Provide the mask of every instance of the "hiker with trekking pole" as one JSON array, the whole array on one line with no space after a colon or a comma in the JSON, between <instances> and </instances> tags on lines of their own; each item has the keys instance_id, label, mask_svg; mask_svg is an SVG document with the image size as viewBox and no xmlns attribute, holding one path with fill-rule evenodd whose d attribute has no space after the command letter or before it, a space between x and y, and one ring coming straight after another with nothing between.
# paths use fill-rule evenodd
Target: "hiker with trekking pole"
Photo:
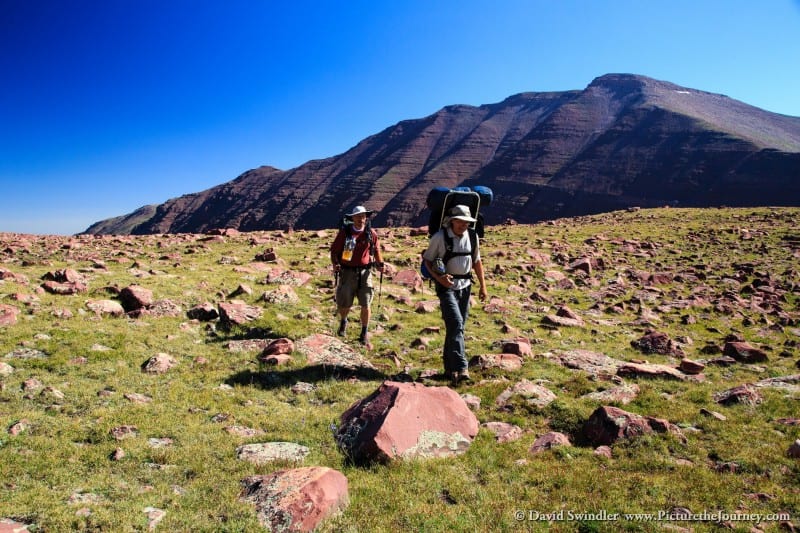
<instances>
[{"instance_id":1,"label":"hiker with trekking pole","mask_svg":"<svg viewBox=\"0 0 800 533\"><path fill-rule=\"evenodd\" d=\"M369 219L374 212L360 205L344 216L344 220L330 248L330 257L335 276L335 300L340 320L337 335L345 337L348 323L348 315L356 298L360 307L360 328L359 343L369 347L368 329L371 316L371 305L374 292L373 269L379 271L382 277L384 266L377 234L370 224Z\"/></svg>"}]
</instances>

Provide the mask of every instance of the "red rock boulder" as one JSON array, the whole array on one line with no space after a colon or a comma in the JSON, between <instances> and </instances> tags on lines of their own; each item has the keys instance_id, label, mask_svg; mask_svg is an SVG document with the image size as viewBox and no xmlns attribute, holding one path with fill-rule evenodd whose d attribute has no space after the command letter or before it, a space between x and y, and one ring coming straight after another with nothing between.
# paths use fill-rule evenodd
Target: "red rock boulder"
<instances>
[{"instance_id":1,"label":"red rock boulder","mask_svg":"<svg viewBox=\"0 0 800 533\"><path fill-rule=\"evenodd\" d=\"M218 318L219 314L216 308L210 302L204 302L193 307L187 311L187 318L194 319L201 321L210 321Z\"/></svg>"},{"instance_id":2,"label":"red rock boulder","mask_svg":"<svg viewBox=\"0 0 800 533\"><path fill-rule=\"evenodd\" d=\"M131 285L122 289L119 294L119 298L122 305L126 312L128 312L149 307L153 302L153 291L138 285Z\"/></svg>"},{"instance_id":3,"label":"red rock boulder","mask_svg":"<svg viewBox=\"0 0 800 533\"><path fill-rule=\"evenodd\" d=\"M518 338L513 340L504 341L502 347L502 352L517 355L521 357L532 357L532 348L529 340L525 338Z\"/></svg>"},{"instance_id":4,"label":"red rock boulder","mask_svg":"<svg viewBox=\"0 0 800 533\"><path fill-rule=\"evenodd\" d=\"M271 343L266 346L258 358L259 361L266 364L284 364L288 362L292 359L290 354L294 351L294 344L292 340L287 338L282 338L271 341Z\"/></svg>"},{"instance_id":5,"label":"red rock boulder","mask_svg":"<svg viewBox=\"0 0 800 533\"><path fill-rule=\"evenodd\" d=\"M529 449L529 453L533 454L537 454L559 446L572 446L568 436L559 432L549 432L537 438L533 444Z\"/></svg>"},{"instance_id":6,"label":"red rock boulder","mask_svg":"<svg viewBox=\"0 0 800 533\"><path fill-rule=\"evenodd\" d=\"M398 270L392 277L392 281L396 284L409 288L413 293L420 292L423 288L423 279L418 271L409 269L402 270Z\"/></svg>"},{"instance_id":7,"label":"red rock boulder","mask_svg":"<svg viewBox=\"0 0 800 533\"><path fill-rule=\"evenodd\" d=\"M631 345L635 348L646 354L657 354L679 356L683 355L682 351L666 333L648 330L642 338L631 342Z\"/></svg>"},{"instance_id":8,"label":"red rock boulder","mask_svg":"<svg viewBox=\"0 0 800 533\"><path fill-rule=\"evenodd\" d=\"M29 524L21 523L9 518L0 518L0 533L27 533L31 530L28 529Z\"/></svg>"},{"instance_id":9,"label":"red rock boulder","mask_svg":"<svg viewBox=\"0 0 800 533\"><path fill-rule=\"evenodd\" d=\"M679 370L666 365L645 363L624 363L617 369L617 375L621 377L631 377L662 378L671 379L683 381L687 377Z\"/></svg>"},{"instance_id":10,"label":"red rock boulder","mask_svg":"<svg viewBox=\"0 0 800 533\"><path fill-rule=\"evenodd\" d=\"M370 396L355 403L341 417L341 425L335 436L339 448L349 457L357 462L387 462L399 458L436 457L457 455L466 452L479 429L479 422L462 398L454 391L446 387L427 387L418 383L403 383L386 381Z\"/></svg>"},{"instance_id":11,"label":"red rock boulder","mask_svg":"<svg viewBox=\"0 0 800 533\"><path fill-rule=\"evenodd\" d=\"M70 283L62 283L50 280L44 282L41 286L47 293L58 295L72 295L87 291L88 289L86 285L80 282Z\"/></svg>"},{"instance_id":12,"label":"red rock boulder","mask_svg":"<svg viewBox=\"0 0 800 533\"><path fill-rule=\"evenodd\" d=\"M7 326L16 324L19 313L19 309L15 307L10 305L0 304L0 326Z\"/></svg>"},{"instance_id":13,"label":"red rock boulder","mask_svg":"<svg viewBox=\"0 0 800 533\"><path fill-rule=\"evenodd\" d=\"M614 444L612 443L624 438L628 439L655 432L662 433L668 432L682 437L680 430L666 420L643 416L625 411L616 407L604 406L595 410L583 427L583 433L587 441L594 446Z\"/></svg>"},{"instance_id":14,"label":"red rock boulder","mask_svg":"<svg viewBox=\"0 0 800 533\"><path fill-rule=\"evenodd\" d=\"M723 350L723 355L731 357L742 363L751 363L764 362L768 360L767 354L764 351L754 347L748 343L743 341L735 341L731 342L727 342Z\"/></svg>"},{"instance_id":15,"label":"red rock boulder","mask_svg":"<svg viewBox=\"0 0 800 533\"><path fill-rule=\"evenodd\" d=\"M762 403L763 397L757 389L752 384L745 384L718 393L714 393L713 397L714 401L720 404L725 405L741 404L753 406Z\"/></svg>"},{"instance_id":16,"label":"red rock boulder","mask_svg":"<svg viewBox=\"0 0 800 533\"><path fill-rule=\"evenodd\" d=\"M229 329L233 326L238 326L257 319L261 317L263 310L262 308L248 305L241 301L237 300L227 302L219 303L219 315L221 323L224 329Z\"/></svg>"},{"instance_id":17,"label":"red rock boulder","mask_svg":"<svg viewBox=\"0 0 800 533\"><path fill-rule=\"evenodd\" d=\"M347 479L341 472L325 467L305 467L295 469L283 470L267 475L250 476L242 480L243 489L241 496L242 500L255 504L259 522L270 531L314 531L323 520L343 509L349 504L348 485Z\"/></svg>"},{"instance_id":18,"label":"red rock boulder","mask_svg":"<svg viewBox=\"0 0 800 533\"><path fill-rule=\"evenodd\" d=\"M67 268L46 273L41 279L45 280L54 281L60 283L85 283L84 278L76 271L73 269Z\"/></svg>"},{"instance_id":19,"label":"red rock boulder","mask_svg":"<svg viewBox=\"0 0 800 533\"><path fill-rule=\"evenodd\" d=\"M499 368L498 369L513 371L522 369L523 359L517 355L509 353L503 353L499 354L491 354L475 356L469 360L469 367L479 367L483 369Z\"/></svg>"}]
</instances>

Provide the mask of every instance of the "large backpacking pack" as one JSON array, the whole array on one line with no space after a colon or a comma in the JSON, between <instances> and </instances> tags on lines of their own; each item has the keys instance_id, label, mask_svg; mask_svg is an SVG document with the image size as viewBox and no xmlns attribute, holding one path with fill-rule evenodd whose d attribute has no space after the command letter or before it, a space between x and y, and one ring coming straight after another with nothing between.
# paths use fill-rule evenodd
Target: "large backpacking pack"
<instances>
[{"instance_id":1,"label":"large backpacking pack","mask_svg":"<svg viewBox=\"0 0 800 533\"><path fill-rule=\"evenodd\" d=\"M493 192L489 187L478 185L471 188L466 186L452 188L442 187L435 187L429 193L426 200L426 204L430 211L428 231L430 237L440 230L449 209L457 205L465 205L470 208L470 213L477 219L475 223L471 223L470 227L475 230L479 237L483 237L484 231L484 217L480 211L482 207L490 205L493 199Z\"/></svg>"},{"instance_id":2,"label":"large backpacking pack","mask_svg":"<svg viewBox=\"0 0 800 533\"><path fill-rule=\"evenodd\" d=\"M454 188L436 187L430 191L426 200L426 204L430 211L428 230L429 238L436 234L442 228L448 213L451 208L457 205L463 205L468 206L475 222L469 224L468 231L472 254L477 248L477 237L484 237L484 217L480 211L481 207L490 205L493 199L493 192L489 187L477 185L471 188L464 186ZM464 254L453 252L453 240L445 230L444 235L445 239L446 253L442 259L443 269L451 257ZM423 260L420 267L420 273L423 279L429 280L433 279Z\"/></svg>"}]
</instances>

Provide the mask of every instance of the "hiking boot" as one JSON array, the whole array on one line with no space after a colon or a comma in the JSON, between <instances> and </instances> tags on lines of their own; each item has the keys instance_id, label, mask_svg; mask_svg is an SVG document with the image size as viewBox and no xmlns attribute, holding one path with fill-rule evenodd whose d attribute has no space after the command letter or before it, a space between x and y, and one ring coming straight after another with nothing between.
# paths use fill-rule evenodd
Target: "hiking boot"
<instances>
[{"instance_id":1,"label":"hiking boot","mask_svg":"<svg viewBox=\"0 0 800 533\"><path fill-rule=\"evenodd\" d=\"M457 386L459 382L459 372L450 372L449 375L451 383L451 386Z\"/></svg>"},{"instance_id":2,"label":"hiking boot","mask_svg":"<svg viewBox=\"0 0 800 533\"><path fill-rule=\"evenodd\" d=\"M460 382L470 382L472 381L468 370L464 369L464 370L457 372L457 381Z\"/></svg>"},{"instance_id":3,"label":"hiking boot","mask_svg":"<svg viewBox=\"0 0 800 533\"><path fill-rule=\"evenodd\" d=\"M337 335L341 337L345 335L347 324L347 320L343 318L340 322L339 329L338 327Z\"/></svg>"},{"instance_id":4,"label":"hiking boot","mask_svg":"<svg viewBox=\"0 0 800 533\"><path fill-rule=\"evenodd\" d=\"M368 339L368 334L364 331L362 331L359 337L359 342L363 345L367 345L369 344Z\"/></svg>"}]
</instances>

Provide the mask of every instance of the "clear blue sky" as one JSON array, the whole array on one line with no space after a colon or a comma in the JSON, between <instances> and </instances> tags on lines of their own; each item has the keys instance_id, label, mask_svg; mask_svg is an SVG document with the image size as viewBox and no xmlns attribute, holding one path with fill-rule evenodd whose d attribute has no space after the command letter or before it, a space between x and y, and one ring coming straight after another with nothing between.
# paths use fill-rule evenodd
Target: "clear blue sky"
<instances>
[{"instance_id":1,"label":"clear blue sky","mask_svg":"<svg viewBox=\"0 0 800 533\"><path fill-rule=\"evenodd\" d=\"M0 231L69 234L85 230L91 223L232 180L244 171L266 164L287 170L310 160L341 154L364 138L402 120L426 116L448 104L492 104L519 92L582 89L600 74L620 72L639 74L729 96L774 112L800 117L800 0L369 0L308 1L297 0L0 0Z\"/></svg>"}]
</instances>

